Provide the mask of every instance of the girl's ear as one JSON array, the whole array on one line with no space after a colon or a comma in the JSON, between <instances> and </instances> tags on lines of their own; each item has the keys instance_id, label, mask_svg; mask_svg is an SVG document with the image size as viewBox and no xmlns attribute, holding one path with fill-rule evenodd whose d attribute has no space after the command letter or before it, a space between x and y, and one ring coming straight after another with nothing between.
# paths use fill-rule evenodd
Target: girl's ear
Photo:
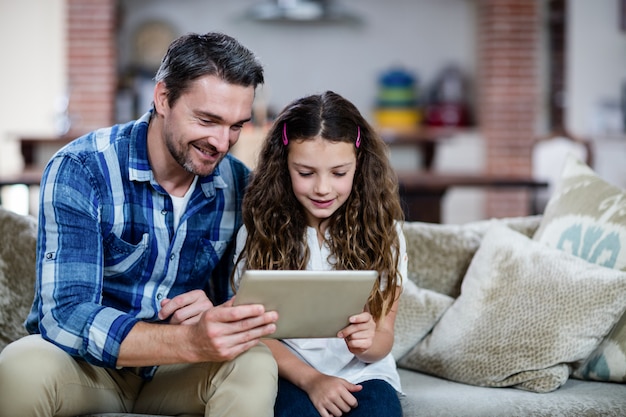
<instances>
[{"instance_id":1,"label":"girl's ear","mask_svg":"<svg viewBox=\"0 0 626 417\"><path fill-rule=\"evenodd\" d=\"M156 84L153 95L153 100L156 114L163 114L168 108L169 110L169 105L167 95L167 89L163 81L160 81Z\"/></svg>"}]
</instances>

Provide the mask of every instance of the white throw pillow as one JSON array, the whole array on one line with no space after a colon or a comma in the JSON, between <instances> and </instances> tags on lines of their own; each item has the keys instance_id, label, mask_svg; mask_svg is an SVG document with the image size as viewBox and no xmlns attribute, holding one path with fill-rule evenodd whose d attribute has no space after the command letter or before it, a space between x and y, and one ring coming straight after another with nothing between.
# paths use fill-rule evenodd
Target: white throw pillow
<instances>
[{"instance_id":1,"label":"white throw pillow","mask_svg":"<svg viewBox=\"0 0 626 417\"><path fill-rule=\"evenodd\" d=\"M400 361L399 365L449 379L474 385L496 387L512 386L536 392L548 392L559 388L569 377L569 365L578 363L587 358L622 315L626 307L626 273L592 264L562 251L550 248L500 224L495 224L485 235L470 265L462 284L460 297L446 311L430 333Z\"/></svg>"}]
</instances>

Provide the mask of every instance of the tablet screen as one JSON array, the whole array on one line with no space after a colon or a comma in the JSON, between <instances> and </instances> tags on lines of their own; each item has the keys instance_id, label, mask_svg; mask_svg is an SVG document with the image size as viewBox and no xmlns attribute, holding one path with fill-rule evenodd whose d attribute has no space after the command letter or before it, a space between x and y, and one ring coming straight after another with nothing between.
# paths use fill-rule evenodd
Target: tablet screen
<instances>
[{"instance_id":1,"label":"tablet screen","mask_svg":"<svg viewBox=\"0 0 626 417\"><path fill-rule=\"evenodd\" d=\"M378 275L377 271L303 271L273 271L249 270L244 272L233 304L263 304L268 311L278 311L279 315L276 332L268 337L281 339L290 338L305 338L336 337L337 332L347 325L349 317L362 312Z\"/></svg>"}]
</instances>

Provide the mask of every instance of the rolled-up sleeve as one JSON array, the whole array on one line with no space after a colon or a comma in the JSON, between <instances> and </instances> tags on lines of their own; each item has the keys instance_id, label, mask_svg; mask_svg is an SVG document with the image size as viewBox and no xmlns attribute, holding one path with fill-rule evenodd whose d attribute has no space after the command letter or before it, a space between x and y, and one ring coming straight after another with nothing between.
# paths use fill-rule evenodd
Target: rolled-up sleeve
<instances>
[{"instance_id":1,"label":"rolled-up sleeve","mask_svg":"<svg viewBox=\"0 0 626 417\"><path fill-rule=\"evenodd\" d=\"M95 179L78 159L66 155L53 158L45 170L41 186L40 222L37 253L37 283L41 299L39 303L39 330L43 337L57 345L72 355L81 357L91 363L101 366L115 367L121 343L138 319L121 311L102 305L104 261L98 190L93 183Z\"/></svg>"}]
</instances>

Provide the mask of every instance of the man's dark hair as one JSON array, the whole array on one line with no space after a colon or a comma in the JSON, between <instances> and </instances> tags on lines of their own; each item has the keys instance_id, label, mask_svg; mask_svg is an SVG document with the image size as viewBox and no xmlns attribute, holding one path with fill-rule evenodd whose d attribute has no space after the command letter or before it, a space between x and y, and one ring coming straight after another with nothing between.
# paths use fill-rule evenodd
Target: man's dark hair
<instances>
[{"instance_id":1,"label":"man's dark hair","mask_svg":"<svg viewBox=\"0 0 626 417\"><path fill-rule=\"evenodd\" d=\"M181 36L171 43L154 78L156 82L164 82L168 92L168 102L171 107L185 91L191 82L197 78L206 75L214 75L231 84L247 87L251 85L255 88L264 82L263 68L256 56L249 50L232 37L221 33L210 32L203 35L192 33Z\"/></svg>"}]
</instances>

